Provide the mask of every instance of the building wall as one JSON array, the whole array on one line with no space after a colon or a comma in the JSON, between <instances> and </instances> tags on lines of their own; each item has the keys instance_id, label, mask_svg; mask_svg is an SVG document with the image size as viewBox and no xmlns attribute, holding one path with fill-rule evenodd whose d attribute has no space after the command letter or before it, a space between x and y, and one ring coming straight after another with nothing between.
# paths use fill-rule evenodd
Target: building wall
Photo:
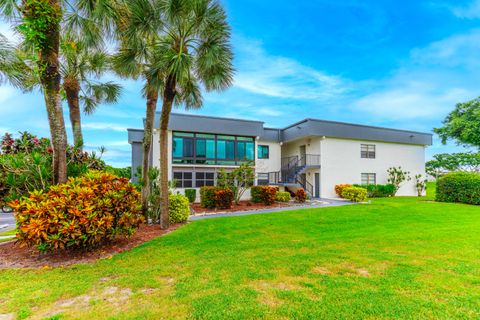
<instances>
[{"instance_id":1,"label":"building wall","mask_svg":"<svg viewBox=\"0 0 480 320\"><path fill-rule=\"evenodd\" d=\"M255 150L256 156L255 168L256 172L263 173L273 172L280 171L281 167L281 157L282 148L279 142L263 141L256 141L256 146ZM269 146L269 159L258 159L257 148L258 145L265 145Z\"/></svg>"},{"instance_id":2,"label":"building wall","mask_svg":"<svg viewBox=\"0 0 480 320\"><path fill-rule=\"evenodd\" d=\"M401 166L404 170L409 171L412 177L417 174L421 174L425 176L425 146L366 141L326 138L320 142L322 152L321 157L321 197L329 198L336 197L334 190L334 185L345 183L357 184L361 183L361 173L376 173L376 184L386 184L388 176L387 169L394 166L396 167ZM376 159L363 159L360 152L361 144L374 144L376 147ZM404 183L397 194L401 196L412 196L416 195L414 179Z\"/></svg>"}]
</instances>

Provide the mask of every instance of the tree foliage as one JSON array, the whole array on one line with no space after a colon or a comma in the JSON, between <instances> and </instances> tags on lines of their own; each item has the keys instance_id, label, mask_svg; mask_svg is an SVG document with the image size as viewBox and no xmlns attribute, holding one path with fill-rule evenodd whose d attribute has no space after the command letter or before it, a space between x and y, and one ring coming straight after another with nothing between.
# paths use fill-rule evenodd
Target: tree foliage
<instances>
[{"instance_id":1,"label":"tree foliage","mask_svg":"<svg viewBox=\"0 0 480 320\"><path fill-rule=\"evenodd\" d=\"M462 103L458 103L453 111L444 119L442 128L434 128L434 132L439 135L444 144L449 140L455 140L459 145L480 147L480 97L470 101Z\"/></svg>"},{"instance_id":2,"label":"tree foliage","mask_svg":"<svg viewBox=\"0 0 480 320\"><path fill-rule=\"evenodd\" d=\"M431 160L426 163L426 172L432 176L436 178L446 173L451 172L459 171L472 172L480 172L480 153L468 152L464 152L462 153L455 153L449 154L447 153L437 154L432 157L435 158Z\"/></svg>"}]
</instances>

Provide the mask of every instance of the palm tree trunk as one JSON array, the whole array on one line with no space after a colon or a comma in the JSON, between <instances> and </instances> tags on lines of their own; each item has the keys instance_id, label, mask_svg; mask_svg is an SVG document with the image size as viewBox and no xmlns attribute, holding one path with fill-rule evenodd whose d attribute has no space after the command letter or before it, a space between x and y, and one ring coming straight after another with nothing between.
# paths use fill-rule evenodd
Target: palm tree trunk
<instances>
[{"instance_id":1,"label":"palm tree trunk","mask_svg":"<svg viewBox=\"0 0 480 320\"><path fill-rule=\"evenodd\" d=\"M147 92L146 119L144 131L143 147L142 160L143 158L142 169L142 188L141 192L142 198L142 209L143 213L147 218L148 210L148 200L151 191L150 186L149 176L150 160L150 156L152 141L153 128L157 102L158 100L158 90L148 90Z\"/></svg>"},{"instance_id":2,"label":"palm tree trunk","mask_svg":"<svg viewBox=\"0 0 480 320\"><path fill-rule=\"evenodd\" d=\"M78 147L81 151L83 148L83 136L81 126L81 115L79 103L79 99L80 85L77 79L65 78L63 85L65 92L69 109L70 121L71 123L74 142L74 146Z\"/></svg>"},{"instance_id":3,"label":"palm tree trunk","mask_svg":"<svg viewBox=\"0 0 480 320\"><path fill-rule=\"evenodd\" d=\"M40 80L42 85L51 135L51 140L53 151L53 183L63 183L67 181L67 162L66 158L67 138L61 102L60 91L61 77L59 71L59 42L60 38L59 29L59 23L50 25L45 35L47 40L39 50L38 57L38 66L40 70ZM61 12L61 0L50 0L49 4L54 8ZM39 12L29 12L33 17Z\"/></svg>"},{"instance_id":4,"label":"palm tree trunk","mask_svg":"<svg viewBox=\"0 0 480 320\"><path fill-rule=\"evenodd\" d=\"M163 102L160 123L160 225L163 230L169 227L168 190L168 129L169 119L176 92L175 90L176 84L175 80L171 75L167 79L163 93Z\"/></svg>"}]
</instances>

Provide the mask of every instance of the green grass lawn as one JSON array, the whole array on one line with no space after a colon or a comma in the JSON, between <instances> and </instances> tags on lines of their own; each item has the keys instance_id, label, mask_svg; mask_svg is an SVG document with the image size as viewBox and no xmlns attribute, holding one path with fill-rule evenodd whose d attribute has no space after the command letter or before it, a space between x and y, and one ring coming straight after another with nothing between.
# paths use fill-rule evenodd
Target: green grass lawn
<instances>
[{"instance_id":1,"label":"green grass lawn","mask_svg":"<svg viewBox=\"0 0 480 320\"><path fill-rule=\"evenodd\" d=\"M15 230L11 230L9 231L5 231L7 232L0 233L0 237L7 236L11 236L11 238L0 239L0 243L3 242L9 241L15 236L16 232Z\"/></svg>"},{"instance_id":2,"label":"green grass lawn","mask_svg":"<svg viewBox=\"0 0 480 320\"><path fill-rule=\"evenodd\" d=\"M375 199L372 204L320 209L313 209L237 217L229 217L196 221L168 235L144 244L130 251L90 265L81 265L60 269L0 270L0 313L15 313L20 318L85 319L166 319L176 318L213 319L399 319L480 318L480 206L434 203L415 198Z\"/></svg>"}]
</instances>

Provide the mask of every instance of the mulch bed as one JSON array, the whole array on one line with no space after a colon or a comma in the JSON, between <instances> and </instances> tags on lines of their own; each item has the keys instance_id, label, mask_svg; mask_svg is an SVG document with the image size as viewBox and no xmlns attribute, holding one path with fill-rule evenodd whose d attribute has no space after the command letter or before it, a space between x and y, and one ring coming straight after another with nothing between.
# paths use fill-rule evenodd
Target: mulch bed
<instances>
[{"instance_id":1,"label":"mulch bed","mask_svg":"<svg viewBox=\"0 0 480 320\"><path fill-rule=\"evenodd\" d=\"M121 252L129 250L145 242L165 234L170 233L184 224L176 224L171 226L167 230L163 230L157 225L142 225L132 237L127 239L123 237L119 237L107 244L91 251L79 250L72 250L55 253L40 254L35 249L29 248L22 248L13 241L0 243L0 269L11 268L32 268L59 267L82 263L90 263L100 259L109 258L113 255Z\"/></svg>"},{"instance_id":2,"label":"mulch bed","mask_svg":"<svg viewBox=\"0 0 480 320\"><path fill-rule=\"evenodd\" d=\"M252 210L256 210L276 208L289 207L293 204L286 202L276 202L273 204L268 206L261 203L253 203L249 201L241 201L238 205L233 204L231 209L211 209L203 208L199 203L195 203L191 204L192 211L196 214L209 214L229 212L248 211Z\"/></svg>"}]
</instances>

